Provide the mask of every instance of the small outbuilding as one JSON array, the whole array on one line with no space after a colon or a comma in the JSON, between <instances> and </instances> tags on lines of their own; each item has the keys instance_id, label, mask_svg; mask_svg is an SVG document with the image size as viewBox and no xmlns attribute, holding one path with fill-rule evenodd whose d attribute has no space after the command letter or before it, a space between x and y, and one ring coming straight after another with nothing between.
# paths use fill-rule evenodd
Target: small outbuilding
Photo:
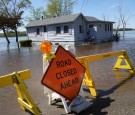
<instances>
[{"instance_id":1,"label":"small outbuilding","mask_svg":"<svg viewBox=\"0 0 135 115\"><path fill-rule=\"evenodd\" d=\"M27 31L28 38L33 40L38 41L48 40L54 42L73 42L77 43L78 42L87 41L99 43L99 42L108 41L112 40L113 32L113 23L115 22L107 21L103 21L98 19L94 17L89 16L85 16L81 13L77 13L79 14L67 15L59 17L56 17L48 19L34 20L29 23L25 26Z\"/></svg>"}]
</instances>

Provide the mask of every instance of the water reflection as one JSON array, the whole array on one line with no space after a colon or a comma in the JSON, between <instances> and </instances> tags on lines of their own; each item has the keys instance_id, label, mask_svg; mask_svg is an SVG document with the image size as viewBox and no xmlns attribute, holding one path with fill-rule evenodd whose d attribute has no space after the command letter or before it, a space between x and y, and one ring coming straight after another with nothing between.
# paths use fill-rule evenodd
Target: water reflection
<instances>
[{"instance_id":1,"label":"water reflection","mask_svg":"<svg viewBox=\"0 0 135 115\"><path fill-rule=\"evenodd\" d=\"M8 44L5 38L0 38L0 52L3 51L8 51L9 53L9 50L13 50L14 48L14 50L18 49L18 51L20 51L19 42L17 44L15 37L10 37L9 36L10 44ZM23 40L28 38L27 37L19 37L19 40Z\"/></svg>"},{"instance_id":2,"label":"water reflection","mask_svg":"<svg viewBox=\"0 0 135 115\"><path fill-rule=\"evenodd\" d=\"M20 51L20 46L18 42L17 43L19 53Z\"/></svg>"},{"instance_id":3,"label":"water reflection","mask_svg":"<svg viewBox=\"0 0 135 115\"><path fill-rule=\"evenodd\" d=\"M12 47L10 43L7 43L7 51L10 52L11 48ZM19 52L20 52L20 46L18 42L17 41L16 45Z\"/></svg>"},{"instance_id":4,"label":"water reflection","mask_svg":"<svg viewBox=\"0 0 135 115\"><path fill-rule=\"evenodd\" d=\"M7 49L8 53L10 51L9 48L10 50L9 45L11 44L7 43Z\"/></svg>"},{"instance_id":5,"label":"water reflection","mask_svg":"<svg viewBox=\"0 0 135 115\"><path fill-rule=\"evenodd\" d=\"M86 56L94 54L108 52L112 51L113 47L113 43L112 42L108 42L108 43L97 44L91 45L92 44L88 45L83 45L75 46L75 55L78 57L82 56Z\"/></svg>"}]
</instances>

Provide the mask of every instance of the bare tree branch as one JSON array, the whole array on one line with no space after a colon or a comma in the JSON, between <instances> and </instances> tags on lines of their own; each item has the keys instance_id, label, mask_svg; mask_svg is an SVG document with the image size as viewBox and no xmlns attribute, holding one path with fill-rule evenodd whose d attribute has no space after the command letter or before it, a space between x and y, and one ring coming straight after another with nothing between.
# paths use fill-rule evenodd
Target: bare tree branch
<instances>
[{"instance_id":1,"label":"bare tree branch","mask_svg":"<svg viewBox=\"0 0 135 115\"><path fill-rule=\"evenodd\" d=\"M7 14L11 17L12 17L8 10L8 8L4 1L5 0L1 0L5 8L4 10L6 10Z\"/></svg>"},{"instance_id":2,"label":"bare tree branch","mask_svg":"<svg viewBox=\"0 0 135 115\"><path fill-rule=\"evenodd\" d=\"M125 30L128 22L133 16L134 15L130 15L129 12L127 12L125 8L124 8L122 3L119 3L118 8L117 6L117 11L119 15L119 18L121 22L123 30L123 38L125 35Z\"/></svg>"}]
</instances>

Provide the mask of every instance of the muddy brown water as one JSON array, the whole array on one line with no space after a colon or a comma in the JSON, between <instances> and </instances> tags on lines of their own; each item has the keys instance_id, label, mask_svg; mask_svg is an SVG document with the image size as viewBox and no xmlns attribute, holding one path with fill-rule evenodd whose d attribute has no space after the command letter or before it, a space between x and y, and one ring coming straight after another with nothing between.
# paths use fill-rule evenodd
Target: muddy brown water
<instances>
[{"instance_id":1,"label":"muddy brown water","mask_svg":"<svg viewBox=\"0 0 135 115\"><path fill-rule=\"evenodd\" d=\"M93 78L100 97L95 99L91 96L87 87L84 87L86 98L94 103L87 111L80 113L80 115L107 115L105 114L112 115L134 115L135 111L135 80L134 76L130 78L130 74L126 71L114 72L113 67L117 59L117 57L114 58L106 59L105 60L89 63L90 70ZM27 48L29 47L22 47L18 48L18 46L15 42L15 38L12 38L10 45L7 45L5 38L1 38L0 41L0 76L11 73L11 72L18 71L26 69L30 69L32 77L29 80L25 81L28 87L30 93L36 103L40 108L44 115L50 115L54 114L55 115L66 114L61 103L51 106L48 105L48 99L43 93L43 87L40 82L43 76L42 52L39 49L39 43L34 43L33 47ZM98 44L83 45L75 46L71 45L72 51L77 57L109 52L123 50L127 50L128 54L133 65L135 68L135 37L133 36L131 37L121 38L119 42L110 42ZM22 111L17 101L17 94L13 85L11 85L0 89L0 115L19 115L30 114ZM52 48L55 49L56 45ZM69 114L75 114L74 112Z\"/></svg>"}]
</instances>

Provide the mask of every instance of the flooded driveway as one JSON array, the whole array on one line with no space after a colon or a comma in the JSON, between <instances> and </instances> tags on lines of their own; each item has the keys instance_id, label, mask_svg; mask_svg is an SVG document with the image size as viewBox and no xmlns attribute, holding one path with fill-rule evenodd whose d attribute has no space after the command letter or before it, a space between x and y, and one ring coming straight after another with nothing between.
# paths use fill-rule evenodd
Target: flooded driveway
<instances>
[{"instance_id":1,"label":"flooded driveway","mask_svg":"<svg viewBox=\"0 0 135 115\"><path fill-rule=\"evenodd\" d=\"M82 115L107 115L105 114L112 115L134 115L135 111L135 77L128 77L131 75L126 71L114 72L113 67L118 57L114 58L106 59L105 60L89 63L91 73L95 83L97 89L100 97L96 99L91 96L87 87L84 87L84 89L87 100L92 101L93 105L86 111L79 114ZM58 115L65 114L63 107L61 102L55 104L51 106L48 105L48 99L43 93L43 87L40 82L43 76L42 67L43 69L42 58L42 53L39 49L39 43L34 43L33 47L28 48L26 47L19 47L16 43L13 37L9 46L4 38L0 38L0 76L16 71L18 71L26 69L30 69L32 78L26 81L25 82L31 95L36 103L40 108L44 115ZM123 50L127 50L128 54L133 65L135 68L135 36L131 36L127 34L126 38L121 38L119 42L110 42L99 44L82 45L76 46L71 45L72 51L77 57L84 56L108 52ZM0 115L29 115L29 113L22 111L18 102L17 101L17 94L15 88L11 85L0 89ZM55 44L53 49L55 49ZM73 115L74 113L70 113Z\"/></svg>"}]
</instances>

